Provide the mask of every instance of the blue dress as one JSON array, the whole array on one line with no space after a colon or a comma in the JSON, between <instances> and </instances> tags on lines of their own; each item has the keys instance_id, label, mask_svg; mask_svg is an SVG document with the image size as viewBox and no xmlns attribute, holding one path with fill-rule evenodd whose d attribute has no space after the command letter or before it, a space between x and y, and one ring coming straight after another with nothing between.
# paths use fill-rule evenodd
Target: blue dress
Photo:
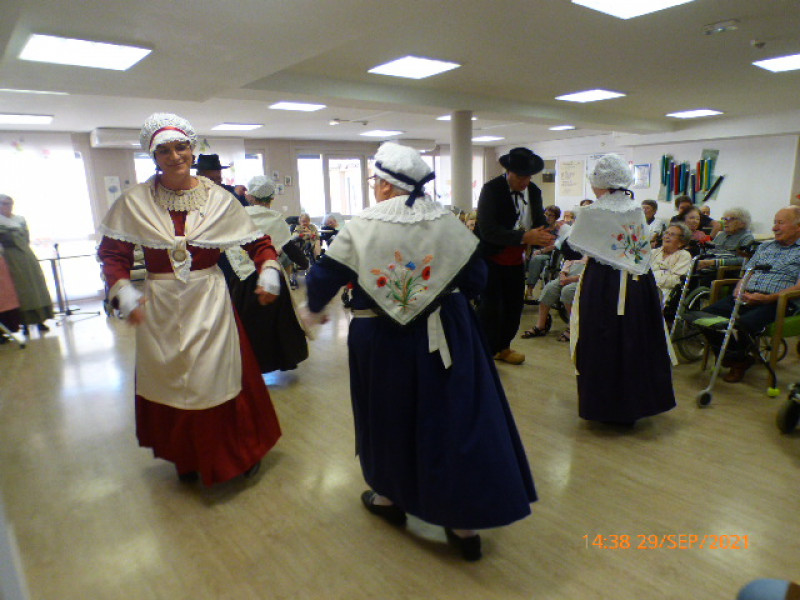
<instances>
[{"instance_id":1,"label":"blue dress","mask_svg":"<svg viewBox=\"0 0 800 600\"><path fill-rule=\"evenodd\" d=\"M457 529L482 529L506 525L530 514L530 506L537 498L527 459L494 364L469 299L475 297L486 283L487 271L484 261L475 255L451 283L451 287L429 309L402 328L386 316L352 318L348 341L352 403L355 423L356 447L366 482L378 493L387 497L406 512L434 524ZM311 269L307 277L309 310L319 313L347 282L354 282L353 309L376 309L374 302L359 288L354 271L326 256ZM439 353L428 351L427 314L438 306L453 364L445 370Z\"/></svg>"}]
</instances>

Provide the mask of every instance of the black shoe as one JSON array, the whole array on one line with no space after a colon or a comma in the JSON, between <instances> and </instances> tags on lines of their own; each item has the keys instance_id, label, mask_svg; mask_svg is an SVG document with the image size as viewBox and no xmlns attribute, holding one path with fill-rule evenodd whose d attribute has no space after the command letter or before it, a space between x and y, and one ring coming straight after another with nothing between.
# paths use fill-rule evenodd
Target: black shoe
<instances>
[{"instance_id":1,"label":"black shoe","mask_svg":"<svg viewBox=\"0 0 800 600\"><path fill-rule=\"evenodd\" d=\"M46 333L50 331L49 327L43 323L39 323L37 326L40 334Z\"/></svg>"},{"instance_id":2,"label":"black shoe","mask_svg":"<svg viewBox=\"0 0 800 600\"><path fill-rule=\"evenodd\" d=\"M369 512L382 518L393 525L402 526L406 523L407 517L404 511L395 505L379 505L374 503L375 499L378 495L374 490L368 490L362 493L361 498L362 502Z\"/></svg>"},{"instance_id":3,"label":"black shoe","mask_svg":"<svg viewBox=\"0 0 800 600\"><path fill-rule=\"evenodd\" d=\"M246 478L251 478L255 476L260 470L261 464L260 460L255 463L255 464L245 471L244 470L243 476Z\"/></svg>"},{"instance_id":4,"label":"black shoe","mask_svg":"<svg viewBox=\"0 0 800 600\"><path fill-rule=\"evenodd\" d=\"M445 532L448 540L451 544L459 548L463 558L468 561L477 561L482 557L480 536L477 534L467 537L461 537L457 535L449 528L445 528Z\"/></svg>"},{"instance_id":5,"label":"black shoe","mask_svg":"<svg viewBox=\"0 0 800 600\"><path fill-rule=\"evenodd\" d=\"M179 473L178 476L180 483L194 483L200 480L200 474L196 471L189 471L191 472Z\"/></svg>"}]
</instances>

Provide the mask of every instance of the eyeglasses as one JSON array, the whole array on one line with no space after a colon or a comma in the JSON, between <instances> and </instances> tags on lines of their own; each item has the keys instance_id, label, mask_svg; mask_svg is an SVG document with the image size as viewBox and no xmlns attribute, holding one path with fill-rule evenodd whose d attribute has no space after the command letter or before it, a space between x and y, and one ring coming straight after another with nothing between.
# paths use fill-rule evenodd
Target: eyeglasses
<instances>
[{"instance_id":1,"label":"eyeglasses","mask_svg":"<svg viewBox=\"0 0 800 600\"><path fill-rule=\"evenodd\" d=\"M739 218L733 217L723 217L721 220L724 222L736 221Z\"/></svg>"}]
</instances>

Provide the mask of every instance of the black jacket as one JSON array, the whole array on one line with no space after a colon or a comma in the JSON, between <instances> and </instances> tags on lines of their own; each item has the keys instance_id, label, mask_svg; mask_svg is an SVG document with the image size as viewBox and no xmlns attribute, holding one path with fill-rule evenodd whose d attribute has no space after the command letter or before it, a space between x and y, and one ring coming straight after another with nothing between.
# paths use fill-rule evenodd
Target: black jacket
<instances>
[{"instance_id":1,"label":"black jacket","mask_svg":"<svg viewBox=\"0 0 800 600\"><path fill-rule=\"evenodd\" d=\"M488 256L501 252L505 246L522 245L523 231L513 229L518 217L513 198L505 176L501 175L484 184L479 197L477 215L476 231L480 240L480 248L484 256ZM543 211L541 190L531 182L527 187L532 224L532 228L548 225Z\"/></svg>"}]
</instances>

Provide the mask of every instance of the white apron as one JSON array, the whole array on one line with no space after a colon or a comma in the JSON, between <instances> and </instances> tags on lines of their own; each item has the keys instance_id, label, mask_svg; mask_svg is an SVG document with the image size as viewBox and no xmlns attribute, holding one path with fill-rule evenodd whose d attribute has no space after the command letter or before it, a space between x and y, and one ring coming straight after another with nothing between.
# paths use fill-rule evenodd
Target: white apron
<instances>
[{"instance_id":1,"label":"white apron","mask_svg":"<svg viewBox=\"0 0 800 600\"><path fill-rule=\"evenodd\" d=\"M223 274L218 266L191 272L186 283L169 273L148 274L144 295L146 300L146 319L137 328L136 393L151 401L181 409L196 410L217 406L237 396L241 390L242 370L239 338Z\"/></svg>"}]
</instances>

